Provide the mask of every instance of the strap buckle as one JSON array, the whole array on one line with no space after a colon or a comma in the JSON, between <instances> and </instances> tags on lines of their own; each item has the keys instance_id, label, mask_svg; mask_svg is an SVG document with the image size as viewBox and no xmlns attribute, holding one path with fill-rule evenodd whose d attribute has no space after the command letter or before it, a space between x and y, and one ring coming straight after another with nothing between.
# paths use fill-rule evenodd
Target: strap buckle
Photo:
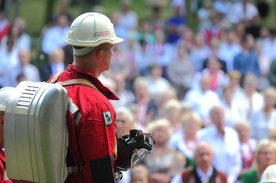
<instances>
[{"instance_id":1,"label":"strap buckle","mask_svg":"<svg viewBox=\"0 0 276 183\"><path fill-rule=\"evenodd\" d=\"M81 173L82 171L82 170L84 163L83 162L78 165L70 167L68 167L68 173L70 174L77 173Z\"/></svg>"}]
</instances>

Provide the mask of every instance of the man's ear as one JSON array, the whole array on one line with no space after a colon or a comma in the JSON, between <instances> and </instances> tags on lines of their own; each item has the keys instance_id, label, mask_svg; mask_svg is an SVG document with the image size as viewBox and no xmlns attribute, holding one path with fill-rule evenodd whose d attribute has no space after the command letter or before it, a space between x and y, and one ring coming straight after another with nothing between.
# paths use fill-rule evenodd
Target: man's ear
<instances>
[{"instance_id":1,"label":"man's ear","mask_svg":"<svg viewBox=\"0 0 276 183\"><path fill-rule=\"evenodd\" d=\"M103 57L104 52L105 51L101 49L97 51L96 52L96 56L97 60L100 60L101 61Z\"/></svg>"}]
</instances>

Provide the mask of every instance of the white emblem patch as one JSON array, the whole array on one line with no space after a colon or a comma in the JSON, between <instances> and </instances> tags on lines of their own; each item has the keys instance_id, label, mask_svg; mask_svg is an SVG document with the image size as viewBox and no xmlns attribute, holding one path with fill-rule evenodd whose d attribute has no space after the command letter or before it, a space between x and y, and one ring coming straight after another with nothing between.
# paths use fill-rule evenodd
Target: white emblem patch
<instances>
[{"instance_id":1,"label":"white emblem patch","mask_svg":"<svg viewBox=\"0 0 276 183\"><path fill-rule=\"evenodd\" d=\"M110 111L105 111L107 112L103 112L103 115L105 122L106 125L111 125L112 124L112 120L111 113Z\"/></svg>"}]
</instances>

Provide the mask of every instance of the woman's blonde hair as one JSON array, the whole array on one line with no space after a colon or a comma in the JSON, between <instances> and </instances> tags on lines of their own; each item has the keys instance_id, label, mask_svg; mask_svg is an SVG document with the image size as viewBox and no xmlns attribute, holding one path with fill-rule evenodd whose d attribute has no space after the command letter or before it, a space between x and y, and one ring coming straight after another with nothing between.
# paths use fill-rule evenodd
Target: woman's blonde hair
<instances>
[{"instance_id":1,"label":"woman's blonde hair","mask_svg":"<svg viewBox=\"0 0 276 183\"><path fill-rule=\"evenodd\" d=\"M172 132L171 128L171 124L169 120L165 119L155 119L157 120L150 121L147 126L147 129L149 133L152 133L157 129L161 127L163 127L167 129L169 134L169 136L170 136Z\"/></svg>"},{"instance_id":2,"label":"woman's blonde hair","mask_svg":"<svg viewBox=\"0 0 276 183\"><path fill-rule=\"evenodd\" d=\"M260 163L258 159L261 152L261 150L265 149L266 148L272 148L275 155L276 155L276 142L273 141L268 139L263 139L265 140L261 140L258 144L255 152L254 159L253 167L254 165L257 169L259 164ZM276 163L276 158L274 163L275 165Z\"/></svg>"},{"instance_id":3,"label":"woman's blonde hair","mask_svg":"<svg viewBox=\"0 0 276 183\"><path fill-rule=\"evenodd\" d=\"M190 121L191 120L197 123L198 127L201 128L202 124L202 123L199 116L194 112L191 111L191 112L184 113L181 117L180 120L180 122L183 128L186 124L186 123Z\"/></svg>"}]
</instances>

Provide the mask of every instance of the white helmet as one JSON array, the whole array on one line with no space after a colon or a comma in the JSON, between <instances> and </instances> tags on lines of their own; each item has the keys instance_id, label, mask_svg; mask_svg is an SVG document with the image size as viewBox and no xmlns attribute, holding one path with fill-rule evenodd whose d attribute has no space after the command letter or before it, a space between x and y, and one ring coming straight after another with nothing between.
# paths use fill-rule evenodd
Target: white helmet
<instances>
[{"instance_id":1,"label":"white helmet","mask_svg":"<svg viewBox=\"0 0 276 183\"><path fill-rule=\"evenodd\" d=\"M6 104L8 100L11 95L15 90L15 88L9 87L3 87L5 88L1 88L0 91L0 111L5 111L6 107Z\"/></svg>"},{"instance_id":2,"label":"white helmet","mask_svg":"<svg viewBox=\"0 0 276 183\"><path fill-rule=\"evenodd\" d=\"M70 27L70 29L65 40L66 43L73 46L88 47L90 48L84 49L74 49L74 54L77 55L84 55L91 51L93 48L103 43L117 44L123 41L123 39L116 36L115 31L113 25L108 17L100 13L94 12L88 12L90 13L85 13L77 17L72 23Z\"/></svg>"},{"instance_id":3,"label":"white helmet","mask_svg":"<svg viewBox=\"0 0 276 183\"><path fill-rule=\"evenodd\" d=\"M260 183L276 183L276 164L272 165L271 165L266 168L262 174Z\"/></svg>"}]
</instances>

